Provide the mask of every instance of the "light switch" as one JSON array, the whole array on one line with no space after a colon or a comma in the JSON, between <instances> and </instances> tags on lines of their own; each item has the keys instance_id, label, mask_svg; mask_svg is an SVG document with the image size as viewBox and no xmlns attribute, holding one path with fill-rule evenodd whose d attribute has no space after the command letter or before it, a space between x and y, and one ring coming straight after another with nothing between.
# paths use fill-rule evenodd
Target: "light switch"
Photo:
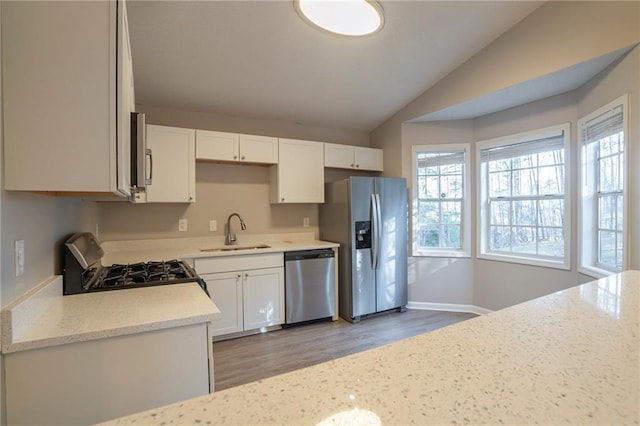
<instances>
[{"instance_id":1,"label":"light switch","mask_svg":"<svg viewBox=\"0 0 640 426\"><path fill-rule=\"evenodd\" d=\"M303 220L303 227L307 228L308 226L309 228L309 219L308 217L304 217Z\"/></svg>"},{"instance_id":2,"label":"light switch","mask_svg":"<svg viewBox=\"0 0 640 426\"><path fill-rule=\"evenodd\" d=\"M213 232L217 231L217 221L215 220L210 220L209 223L209 229L212 233Z\"/></svg>"}]
</instances>

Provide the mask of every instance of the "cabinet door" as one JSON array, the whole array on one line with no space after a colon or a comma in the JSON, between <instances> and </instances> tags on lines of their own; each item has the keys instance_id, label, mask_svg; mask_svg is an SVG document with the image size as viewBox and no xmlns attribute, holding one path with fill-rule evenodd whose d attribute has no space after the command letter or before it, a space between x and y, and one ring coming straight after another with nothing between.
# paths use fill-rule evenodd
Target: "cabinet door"
<instances>
[{"instance_id":1,"label":"cabinet door","mask_svg":"<svg viewBox=\"0 0 640 426\"><path fill-rule=\"evenodd\" d=\"M346 168L350 169L355 167L354 160L354 146L336 144L326 143L324 145L324 157L325 155L324 163L325 167Z\"/></svg>"},{"instance_id":2,"label":"cabinet door","mask_svg":"<svg viewBox=\"0 0 640 426\"><path fill-rule=\"evenodd\" d=\"M118 22L123 22L123 25L118 25L117 34L118 45L117 54L117 84L119 96L117 96L117 129L118 133L117 138L117 176L118 186L126 189L126 193L130 194L131 180L131 113L135 111L135 101L134 78L127 18L126 5L124 1L118 4Z\"/></svg>"},{"instance_id":3,"label":"cabinet door","mask_svg":"<svg viewBox=\"0 0 640 426\"><path fill-rule=\"evenodd\" d=\"M244 272L243 281L244 313L244 330L250 330L284 323L284 272L283 268L270 268L266 269L251 270Z\"/></svg>"},{"instance_id":4,"label":"cabinet door","mask_svg":"<svg viewBox=\"0 0 640 426\"><path fill-rule=\"evenodd\" d=\"M368 148L360 147L354 147L354 157L355 167L362 170L383 171L383 151L379 149Z\"/></svg>"},{"instance_id":5,"label":"cabinet door","mask_svg":"<svg viewBox=\"0 0 640 426\"><path fill-rule=\"evenodd\" d=\"M217 320L213 322L213 336L217 336L227 334L239 332L243 331L243 297L242 272L226 272L228 273L205 274L201 276L205 281L213 302L222 313Z\"/></svg>"},{"instance_id":6,"label":"cabinet door","mask_svg":"<svg viewBox=\"0 0 640 426\"><path fill-rule=\"evenodd\" d=\"M324 144L319 142L285 139L279 139L279 160L278 165L271 168L271 182L270 193L271 203L324 203Z\"/></svg>"},{"instance_id":7,"label":"cabinet door","mask_svg":"<svg viewBox=\"0 0 640 426\"><path fill-rule=\"evenodd\" d=\"M239 161L239 135L234 133L218 132L214 131L196 130L196 159L201 160Z\"/></svg>"},{"instance_id":8,"label":"cabinet door","mask_svg":"<svg viewBox=\"0 0 640 426\"><path fill-rule=\"evenodd\" d=\"M250 135L239 135L240 143L240 160L246 162L257 163L278 164L278 138L273 137Z\"/></svg>"},{"instance_id":9,"label":"cabinet door","mask_svg":"<svg viewBox=\"0 0 640 426\"><path fill-rule=\"evenodd\" d=\"M129 195L129 164L125 164L130 137L124 127L129 120L117 120L117 114L122 111L116 105L123 101L117 73L122 75L124 63L117 62L120 46L117 39L118 29L124 28L123 15L116 12L123 3L107 2L2 2L2 49L4 176L5 189L28 191L82 192L100 194L114 193L124 197Z\"/></svg>"},{"instance_id":10,"label":"cabinet door","mask_svg":"<svg viewBox=\"0 0 640 426\"><path fill-rule=\"evenodd\" d=\"M152 150L152 163L151 172L152 184L146 187L147 202L195 202L195 130L189 129L152 125L147 125L147 147Z\"/></svg>"}]
</instances>

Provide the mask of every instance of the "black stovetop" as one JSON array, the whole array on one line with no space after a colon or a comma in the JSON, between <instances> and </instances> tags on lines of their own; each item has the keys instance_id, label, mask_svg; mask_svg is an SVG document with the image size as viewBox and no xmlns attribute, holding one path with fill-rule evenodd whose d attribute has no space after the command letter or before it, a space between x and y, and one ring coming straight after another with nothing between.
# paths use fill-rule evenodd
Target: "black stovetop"
<instances>
[{"instance_id":1,"label":"black stovetop","mask_svg":"<svg viewBox=\"0 0 640 426\"><path fill-rule=\"evenodd\" d=\"M90 268L84 271L82 278L82 287L87 291L96 291L128 287L136 287L193 281L198 278L194 271L183 262L176 260L153 262L143 262L131 264L116 264L106 267Z\"/></svg>"},{"instance_id":2,"label":"black stovetop","mask_svg":"<svg viewBox=\"0 0 640 426\"><path fill-rule=\"evenodd\" d=\"M88 233L76 233L65 243L64 254L64 261L63 294L68 295L102 291L192 282L198 283L207 294L206 283L197 274L192 267L183 261L177 260L143 262L128 264L115 264L104 267L101 262L104 253L95 237Z\"/></svg>"}]
</instances>

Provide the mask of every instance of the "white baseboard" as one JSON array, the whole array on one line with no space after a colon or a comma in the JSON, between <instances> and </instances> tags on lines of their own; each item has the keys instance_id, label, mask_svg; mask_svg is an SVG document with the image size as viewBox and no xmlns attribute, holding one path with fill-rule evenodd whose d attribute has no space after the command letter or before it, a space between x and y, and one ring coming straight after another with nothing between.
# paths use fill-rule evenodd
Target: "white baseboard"
<instances>
[{"instance_id":1,"label":"white baseboard","mask_svg":"<svg viewBox=\"0 0 640 426\"><path fill-rule=\"evenodd\" d=\"M494 312L488 309L473 305L453 304L440 303L418 302L413 302L409 301L407 305L407 309L426 310L433 310L454 312L458 312L473 313L477 315L483 315Z\"/></svg>"}]
</instances>

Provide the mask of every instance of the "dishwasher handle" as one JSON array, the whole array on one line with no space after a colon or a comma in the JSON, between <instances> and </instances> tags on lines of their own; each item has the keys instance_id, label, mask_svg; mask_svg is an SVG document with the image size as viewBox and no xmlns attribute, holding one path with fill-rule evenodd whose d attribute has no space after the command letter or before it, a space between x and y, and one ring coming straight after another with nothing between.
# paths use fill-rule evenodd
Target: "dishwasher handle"
<instances>
[{"instance_id":1,"label":"dishwasher handle","mask_svg":"<svg viewBox=\"0 0 640 426\"><path fill-rule=\"evenodd\" d=\"M314 250L294 251L289 252L285 252L285 261L292 261L312 259L316 259L331 258L335 257L334 251L331 249L318 249Z\"/></svg>"}]
</instances>

